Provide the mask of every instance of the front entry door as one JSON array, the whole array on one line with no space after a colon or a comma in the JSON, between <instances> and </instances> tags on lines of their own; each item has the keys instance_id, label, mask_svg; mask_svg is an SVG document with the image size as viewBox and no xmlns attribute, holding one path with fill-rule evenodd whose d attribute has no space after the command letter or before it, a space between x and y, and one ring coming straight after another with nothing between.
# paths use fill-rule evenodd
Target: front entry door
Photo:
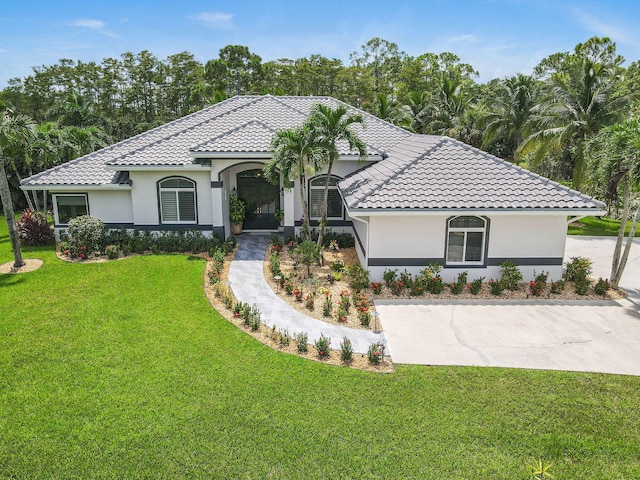
<instances>
[{"instance_id":1,"label":"front entry door","mask_svg":"<svg viewBox=\"0 0 640 480\"><path fill-rule=\"evenodd\" d=\"M280 209L280 196L279 187L268 182L264 176L262 169L254 169L241 172L237 174L237 189L238 197L246 202L247 206L246 217L243 225L243 229L250 230L277 230L279 223L274 216L275 212Z\"/></svg>"}]
</instances>

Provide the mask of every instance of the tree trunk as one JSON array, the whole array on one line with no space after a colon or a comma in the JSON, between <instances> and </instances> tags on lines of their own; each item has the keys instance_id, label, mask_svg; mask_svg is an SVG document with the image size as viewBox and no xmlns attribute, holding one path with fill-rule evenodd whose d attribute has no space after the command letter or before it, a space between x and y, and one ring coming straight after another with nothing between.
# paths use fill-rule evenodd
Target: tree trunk
<instances>
[{"instance_id":1,"label":"tree trunk","mask_svg":"<svg viewBox=\"0 0 640 480\"><path fill-rule=\"evenodd\" d=\"M616 243L612 260L612 264L610 278L613 283L619 267L620 259L624 237L624 232L630 209L630 196L628 179L625 176L624 180L623 193L623 213L621 219L621 223Z\"/></svg>"},{"instance_id":2,"label":"tree trunk","mask_svg":"<svg viewBox=\"0 0 640 480\"><path fill-rule=\"evenodd\" d=\"M328 209L328 196L329 186L331 175L333 163L333 159L330 159L327 169L326 175L326 179L323 198L323 213L320 221L319 228L319 233L317 245L320 248L322 248L324 234L327 221Z\"/></svg>"},{"instance_id":3,"label":"tree trunk","mask_svg":"<svg viewBox=\"0 0 640 480\"><path fill-rule=\"evenodd\" d=\"M640 220L640 206L638 206L632 224L629 234L627 238L625 248L614 276L612 274L611 283L614 288L617 288L628 259L630 249L634 239L638 224Z\"/></svg>"},{"instance_id":4,"label":"tree trunk","mask_svg":"<svg viewBox=\"0 0 640 480\"><path fill-rule=\"evenodd\" d=\"M9 236L12 246L14 258L14 268L18 268L26 264L23 260L20 245L19 235L15 219L15 214L13 208L12 200L5 168L0 160L0 198L2 201L4 213L8 227Z\"/></svg>"},{"instance_id":5,"label":"tree trunk","mask_svg":"<svg viewBox=\"0 0 640 480\"><path fill-rule=\"evenodd\" d=\"M308 215L308 205L306 191L306 177L302 173L299 177L300 183L300 188L299 190L300 194L301 204L303 208L303 235L303 239L310 241L311 237Z\"/></svg>"}]
</instances>

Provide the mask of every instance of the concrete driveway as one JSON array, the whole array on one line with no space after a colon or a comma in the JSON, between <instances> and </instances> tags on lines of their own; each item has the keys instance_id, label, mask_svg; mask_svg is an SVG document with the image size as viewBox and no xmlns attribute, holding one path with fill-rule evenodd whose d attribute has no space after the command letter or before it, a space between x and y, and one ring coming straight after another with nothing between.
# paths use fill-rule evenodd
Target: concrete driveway
<instances>
[{"instance_id":1,"label":"concrete driveway","mask_svg":"<svg viewBox=\"0 0 640 480\"><path fill-rule=\"evenodd\" d=\"M375 301L388 340L390 352L395 362L434 365L470 365L581 371L640 375L640 242L636 239L621 284L631 294L628 300L621 302L606 301L590 302L551 302L459 301L451 302ZM586 256L594 260L594 276L608 277L615 239L607 237L568 237L565 257Z\"/></svg>"}]
</instances>

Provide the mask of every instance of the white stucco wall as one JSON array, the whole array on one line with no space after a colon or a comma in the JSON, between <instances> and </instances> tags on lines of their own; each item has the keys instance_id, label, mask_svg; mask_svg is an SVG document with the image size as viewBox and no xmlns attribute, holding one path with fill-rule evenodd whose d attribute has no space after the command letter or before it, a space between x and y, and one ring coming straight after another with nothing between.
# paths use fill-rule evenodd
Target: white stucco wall
<instances>
[{"instance_id":1,"label":"white stucco wall","mask_svg":"<svg viewBox=\"0 0 640 480\"><path fill-rule=\"evenodd\" d=\"M101 219L106 223L123 223L128 224L133 223L133 210L130 190L118 191L109 190L109 191L88 191L89 212L93 216Z\"/></svg>"},{"instance_id":2,"label":"white stucco wall","mask_svg":"<svg viewBox=\"0 0 640 480\"><path fill-rule=\"evenodd\" d=\"M169 171L131 171L130 176L132 183L131 195L133 212L133 221L135 225L160 225L158 201L157 182L163 178L175 176L184 177L196 182L197 210L198 225L212 225L213 218L212 209L210 171L202 169L204 171L187 171L183 172Z\"/></svg>"},{"instance_id":3,"label":"white stucco wall","mask_svg":"<svg viewBox=\"0 0 640 480\"><path fill-rule=\"evenodd\" d=\"M388 264L401 263L392 259L445 259L447 215L421 215L412 216L391 214L387 216L369 216L369 260L372 264L383 259L391 259ZM562 215L486 215L490 219L488 237L487 259L522 259L555 258L563 258L566 235L566 217ZM443 268L442 273L444 281L453 281L459 272L467 270L471 279L483 276L487 279L499 277L499 266L475 267L463 267ZM562 274L562 265L519 265L525 280L533 279L534 272L549 271L550 279L559 279ZM369 265L372 279L381 279L385 268L389 268L408 271L415 274L427 265L390 267Z\"/></svg>"}]
</instances>

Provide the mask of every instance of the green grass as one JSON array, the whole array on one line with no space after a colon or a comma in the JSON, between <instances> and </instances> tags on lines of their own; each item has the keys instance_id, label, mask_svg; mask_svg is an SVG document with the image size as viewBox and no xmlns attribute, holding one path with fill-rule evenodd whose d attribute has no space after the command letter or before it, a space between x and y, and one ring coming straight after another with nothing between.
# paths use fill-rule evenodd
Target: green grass
<instances>
[{"instance_id":1,"label":"green grass","mask_svg":"<svg viewBox=\"0 0 640 480\"><path fill-rule=\"evenodd\" d=\"M220 317L209 305L202 291L204 261L186 256L146 256L99 264L69 264L56 259L51 248L23 249L26 257L42 257L45 266L29 274L0 276L0 478L352 478L529 479L525 464L539 458L555 463L551 470L558 479L603 478L640 478L640 378L599 374L479 368L399 366L394 374L376 374L320 364L270 350ZM5 224L0 222L0 264L11 260Z\"/></svg>"},{"instance_id":2,"label":"green grass","mask_svg":"<svg viewBox=\"0 0 640 480\"><path fill-rule=\"evenodd\" d=\"M620 228L620 221L618 220L608 218L586 217L579 220L580 223L585 225L581 227L568 226L568 235L591 236L617 236ZM628 221L625 228L625 235L628 235L631 227L631 221ZM635 237L640 237L640 229L636 231Z\"/></svg>"}]
</instances>

